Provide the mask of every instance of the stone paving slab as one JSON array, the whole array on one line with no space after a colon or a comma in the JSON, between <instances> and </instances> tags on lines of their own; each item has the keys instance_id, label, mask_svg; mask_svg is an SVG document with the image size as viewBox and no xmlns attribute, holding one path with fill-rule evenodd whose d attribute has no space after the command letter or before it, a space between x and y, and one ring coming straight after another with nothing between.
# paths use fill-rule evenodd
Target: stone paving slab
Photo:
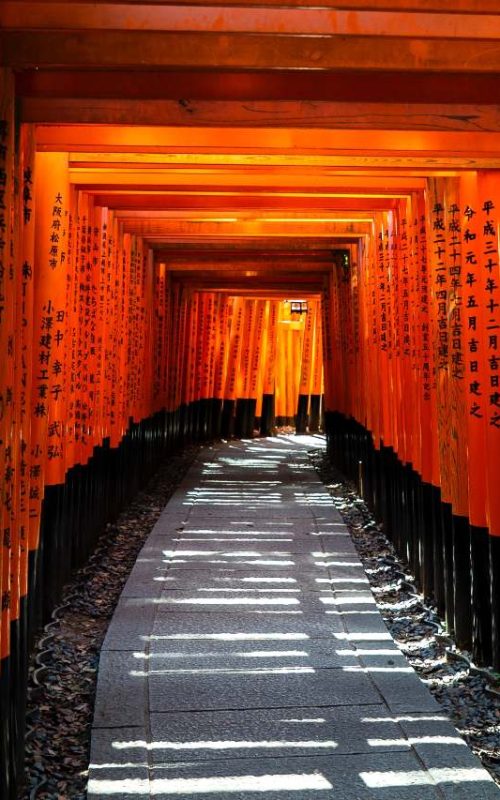
<instances>
[{"instance_id":1,"label":"stone paving slab","mask_svg":"<svg viewBox=\"0 0 500 800\"><path fill-rule=\"evenodd\" d=\"M122 598L131 597L159 597L162 593L165 587L164 581L169 567L163 563L158 564L156 559L148 559L144 558L138 560L134 566L130 574L121 596Z\"/></svg>"},{"instance_id":2,"label":"stone paving slab","mask_svg":"<svg viewBox=\"0 0 500 800\"><path fill-rule=\"evenodd\" d=\"M268 589L263 592L253 592L235 593L220 591L215 592L207 591L179 591L164 593L161 597L153 599L158 605L161 612L170 611L178 613L182 612L189 613L235 613L273 610L298 612L302 614L312 614L321 613L322 607L322 601L328 601L332 599L330 594L324 592L295 594L291 592L285 593L281 591L270 593Z\"/></svg>"},{"instance_id":3,"label":"stone paving slab","mask_svg":"<svg viewBox=\"0 0 500 800\"><path fill-rule=\"evenodd\" d=\"M275 534L279 536L285 536L300 537L316 531L314 520L307 521L307 523L299 527L296 522L290 523L285 523L280 519L268 519L256 520L237 518L233 520L222 517L212 517L210 521L188 520L182 527L182 532L188 533L193 530L202 530L215 531L219 533L223 532L227 534L246 532L255 534L271 536Z\"/></svg>"},{"instance_id":4,"label":"stone paving slab","mask_svg":"<svg viewBox=\"0 0 500 800\"><path fill-rule=\"evenodd\" d=\"M392 751L406 751L410 748L397 722L386 723L385 730L386 743L380 742L378 722L366 722L367 715L376 718L383 717L385 708L383 704L329 708L321 707L297 707L257 710L200 712L196 715L180 713L151 714L152 738L155 744L152 754L153 764L184 760L209 761L228 758L260 758L268 756L292 757L319 754L374 753L372 742L376 742L377 752Z\"/></svg>"},{"instance_id":5,"label":"stone paving slab","mask_svg":"<svg viewBox=\"0 0 500 800\"><path fill-rule=\"evenodd\" d=\"M223 494L220 488L213 490L209 486L202 492L189 492L187 496L179 499L178 504L183 507L191 503L198 510L212 508L214 517L220 511L220 516L227 517L227 512L236 517L239 510L243 509L245 514L250 510L261 511L270 511L274 515L289 515L294 517L309 516L314 513L326 514L335 510L330 498L319 496L313 500L309 500L295 493L275 492L263 489L249 492L228 490Z\"/></svg>"},{"instance_id":6,"label":"stone paving slab","mask_svg":"<svg viewBox=\"0 0 500 800\"><path fill-rule=\"evenodd\" d=\"M171 549L153 539L150 544L141 552L141 556L154 556L162 560L169 565L169 569L198 570L211 569L224 566L238 567L246 572L252 566L255 572L264 574L269 570L281 569L287 572L292 568L320 573L327 570L331 566L344 568L350 577L364 576L364 572L361 566L347 559L342 563L339 557L334 560L318 558L302 553L296 553L290 556L282 555L271 556L266 554L242 555L229 552L224 548L208 553L187 552L180 548L175 552L162 552ZM196 548L189 548L192 552Z\"/></svg>"},{"instance_id":7,"label":"stone paving slab","mask_svg":"<svg viewBox=\"0 0 500 800\"><path fill-rule=\"evenodd\" d=\"M285 572L281 569L266 569L265 575L256 575L255 569L235 568L229 567L205 569L179 570L171 568L164 564L166 571L162 575L156 572L153 580L159 582L160 577L166 591L177 590L191 590L195 588L230 588L235 591L244 591L251 588L258 589L264 592L269 588L273 593L280 588L293 588L297 590L323 592L333 586L333 580L328 571L323 572L299 570L291 568ZM341 583L336 585L354 585ZM357 588L361 584L354 584ZM319 573L324 577L318 577Z\"/></svg>"},{"instance_id":8,"label":"stone paving slab","mask_svg":"<svg viewBox=\"0 0 500 800\"><path fill-rule=\"evenodd\" d=\"M192 531L184 532L181 537L173 537L168 541L175 542L177 547L192 547L197 549L200 544L204 550L212 550L219 547L230 547L234 549L250 548L258 550L262 549L267 553L272 552L299 553L309 553L313 550L324 546L321 539L312 539L310 535L292 538L285 533L279 534L274 538L268 533L253 533L249 531L213 531L200 529ZM349 555L350 553L343 552L336 555Z\"/></svg>"},{"instance_id":9,"label":"stone paving slab","mask_svg":"<svg viewBox=\"0 0 500 800\"><path fill-rule=\"evenodd\" d=\"M139 558L155 558L169 565L169 569L212 569L227 565L247 570L251 567L257 568L257 572L265 574L267 570L279 568L288 571L292 568L319 573L331 567L335 567L335 575L342 577L366 577L364 571L359 562L348 556L328 556L320 555L314 556L309 553L298 552L288 555L284 553L275 554L261 553L255 548L239 548L234 552L223 546L204 552L195 547L174 547L156 536L152 536L141 552Z\"/></svg>"},{"instance_id":10,"label":"stone paving slab","mask_svg":"<svg viewBox=\"0 0 500 800\"><path fill-rule=\"evenodd\" d=\"M149 716L149 707L147 675L144 671L144 660L141 660L139 651L120 651L102 652L100 660L96 702L93 725L97 728L111 728L137 726L144 726L148 724Z\"/></svg>"},{"instance_id":11,"label":"stone paving slab","mask_svg":"<svg viewBox=\"0 0 500 800\"><path fill-rule=\"evenodd\" d=\"M122 597L115 610L111 624L108 630L102 646L102 651L113 650L130 650L145 651L148 645L157 609L153 604L138 603L137 598Z\"/></svg>"},{"instance_id":12,"label":"stone paving slab","mask_svg":"<svg viewBox=\"0 0 500 800\"><path fill-rule=\"evenodd\" d=\"M282 582L278 578L264 583L244 583L255 580L239 573L239 589L233 578L225 578L218 573L197 573L182 575L180 580L169 588L168 582L179 577L176 573L167 571L164 576L156 576L152 579L158 583L161 577L163 595L160 599L162 604L175 603L188 606L191 601L198 605L203 599L207 599L206 607L194 609L203 612L214 610L225 610L222 606L252 604L255 599L261 605L273 605L275 599L282 605L291 605L304 604L307 609L313 605L318 610L325 607L329 609L336 600L337 592L334 593L328 584L326 588L317 584L315 579L310 584ZM360 604L369 603L363 592L355 592L348 600ZM345 605L345 599L339 591L338 605ZM192 582L186 584L185 580L190 578Z\"/></svg>"},{"instance_id":13,"label":"stone paving slab","mask_svg":"<svg viewBox=\"0 0 500 800\"><path fill-rule=\"evenodd\" d=\"M442 800L443 796L452 800L466 800L471 797L483 800L498 797L498 792L492 780L484 770L465 768L461 770L441 769L425 770L416 755L409 753L390 752L373 755L362 754L289 758L237 759L202 764L195 762L176 766L158 767L152 773L153 797L164 798L179 797L198 798L209 796L222 798L226 796L240 800L255 800L264 796L268 800L316 800L394 800Z\"/></svg>"},{"instance_id":14,"label":"stone paving slab","mask_svg":"<svg viewBox=\"0 0 500 800\"><path fill-rule=\"evenodd\" d=\"M391 653L390 657L373 654L360 656L363 672L368 674L380 692L391 711L397 714L425 711L439 713L441 707L429 692L424 684L409 665L404 656ZM348 666L347 670L356 670L359 668ZM363 649L362 653L369 652Z\"/></svg>"},{"instance_id":15,"label":"stone paving slab","mask_svg":"<svg viewBox=\"0 0 500 800\"><path fill-rule=\"evenodd\" d=\"M338 513L307 460L307 449L322 444L320 437L286 437L215 445L202 453L161 515L138 558L117 607L102 648L94 719L88 798L127 800L139 797L250 800L369 800L500 800L500 792L452 726L393 641L381 617L351 539Z\"/></svg>"},{"instance_id":16,"label":"stone paving slab","mask_svg":"<svg viewBox=\"0 0 500 800\"><path fill-rule=\"evenodd\" d=\"M331 553L331 556L336 558L344 556L352 556L357 557L357 553L352 539L344 534L340 534L336 532L329 533L317 532L310 532L309 537L320 542L322 549Z\"/></svg>"},{"instance_id":17,"label":"stone paving slab","mask_svg":"<svg viewBox=\"0 0 500 800\"><path fill-rule=\"evenodd\" d=\"M104 797L116 797L120 800L135 800L142 795L149 796L149 774L148 753L146 748L123 747L122 745L137 742L145 742L147 737L145 727L119 728L111 729L94 727L92 733L90 760L90 782L87 796L88 800L100 800ZM102 791L105 785L114 790L111 792Z\"/></svg>"},{"instance_id":18,"label":"stone paving slab","mask_svg":"<svg viewBox=\"0 0 500 800\"><path fill-rule=\"evenodd\" d=\"M218 537L222 541L234 540L238 541L242 537L254 541L278 542L283 541L304 543L312 548L319 543L327 549L349 548L349 553L357 553L349 536L339 530L335 531L319 531L312 525L304 526L302 530L292 530L284 527L266 528L262 526L223 525L217 520L218 525L214 526L213 522L189 523L172 529L160 528L154 531L157 536L170 536L175 539L181 537L186 539L196 537L201 540L210 540L214 537Z\"/></svg>"},{"instance_id":19,"label":"stone paving slab","mask_svg":"<svg viewBox=\"0 0 500 800\"><path fill-rule=\"evenodd\" d=\"M255 540L250 546L243 537L215 537L195 538L194 543L192 538L187 536L182 532L169 539L170 547L176 551L171 554L177 558L180 552L186 551L201 555L205 552L215 554L226 551L233 556L240 552L246 557L258 558L264 555L275 555L282 556L300 554L308 555L315 559L321 559L325 557L320 542L302 539L289 541L273 540ZM165 547L163 537L155 537L150 543Z\"/></svg>"},{"instance_id":20,"label":"stone paving slab","mask_svg":"<svg viewBox=\"0 0 500 800\"><path fill-rule=\"evenodd\" d=\"M428 800L466 800L472 796L475 800L496 800L499 792L485 771L471 766L454 769L444 767L425 769L417 756L411 753L389 751L376 754L322 755L275 758L232 758L201 761L192 758L181 761L172 758L150 770L144 764L155 751L145 750L149 735L137 728L94 732L93 756L88 798L116 797L127 800L151 793L154 798L189 798L193 800L208 797L254 800L264 797L268 800L314 800ZM104 752L110 760L102 762Z\"/></svg>"},{"instance_id":21,"label":"stone paving slab","mask_svg":"<svg viewBox=\"0 0 500 800\"><path fill-rule=\"evenodd\" d=\"M323 538L328 541L342 539L346 540L355 548L345 526L336 523L330 527L323 524L319 527L314 519L308 520L302 524L298 524L296 520L286 523L281 519L252 520L246 519L227 520L223 517L213 517L208 520L189 519L185 522L180 521L179 525L158 524L155 528L155 534L164 534L189 535L195 532L215 533L220 536L243 535L263 537L290 538L297 540L316 538Z\"/></svg>"},{"instance_id":22,"label":"stone paving slab","mask_svg":"<svg viewBox=\"0 0 500 800\"><path fill-rule=\"evenodd\" d=\"M334 633L343 631L343 621L341 615L333 617L322 616L312 613L306 615L296 611L271 610L242 611L235 613L218 611L203 613L187 613L165 610L160 606L155 606L156 613L153 624L150 628L152 635L162 638L180 634L193 637L220 634L235 636L242 632L256 634L272 634L276 635L288 633L307 636L309 638L331 638ZM141 605L137 618L145 607ZM134 599L130 603L141 602Z\"/></svg>"},{"instance_id":23,"label":"stone paving slab","mask_svg":"<svg viewBox=\"0 0 500 800\"><path fill-rule=\"evenodd\" d=\"M340 643L333 639L283 638L238 639L214 638L207 639L156 640L151 641L148 656L148 667L154 668L181 667L186 665L195 669L205 667L221 668L238 667L245 669L283 667L292 666L297 667L304 666L318 668L345 668L351 666L360 666L361 662L354 647ZM134 654L130 656L134 669L140 662L140 657Z\"/></svg>"},{"instance_id":24,"label":"stone paving slab","mask_svg":"<svg viewBox=\"0 0 500 800\"><path fill-rule=\"evenodd\" d=\"M234 504L226 506L213 503L193 503L190 507L189 519L192 521L199 520L208 520L212 518L219 518L224 517L229 520L237 521L239 516L244 514L246 518L259 520L260 519L274 519L284 522L297 520L308 521L312 521L318 517L306 506L296 508L291 502L286 508L251 504L235 508Z\"/></svg>"},{"instance_id":25,"label":"stone paving slab","mask_svg":"<svg viewBox=\"0 0 500 800\"><path fill-rule=\"evenodd\" d=\"M360 610L353 606L350 608L344 606L341 611L331 611L327 614L340 616L348 633L355 636L363 635L364 636L384 636L387 631L384 621L377 610Z\"/></svg>"},{"instance_id":26,"label":"stone paving slab","mask_svg":"<svg viewBox=\"0 0 500 800\"><path fill-rule=\"evenodd\" d=\"M315 798L333 800L363 800L376 798L382 800L397 796L392 788L392 795L385 789L369 788L368 784L379 778L380 773L389 773L393 782L407 780L409 776L420 775L423 779L427 777L416 757L408 753L392 753L381 756L358 755L354 756L326 756L287 758L241 759L229 759L223 762L181 764L165 768L157 767L153 773L152 783L155 797L186 797L192 799L207 796L238 798L236 800L253 800L264 797L268 800L282 800L290 798L297 800L311 800ZM397 786L398 800L436 800L441 797L436 785L420 785L414 786Z\"/></svg>"},{"instance_id":27,"label":"stone paving slab","mask_svg":"<svg viewBox=\"0 0 500 800\"><path fill-rule=\"evenodd\" d=\"M156 523L155 528L162 528L166 529L168 528L174 530L179 526L186 523L188 520L191 509L191 506L183 508L180 505L177 510L168 511L166 510L162 512ZM168 509L168 504L166 508Z\"/></svg>"},{"instance_id":28,"label":"stone paving slab","mask_svg":"<svg viewBox=\"0 0 500 800\"><path fill-rule=\"evenodd\" d=\"M283 708L298 706L332 706L354 704L373 704L380 701L380 696L367 675L360 672L352 673L339 669L315 669L309 666L290 666L265 668L258 666L247 668L230 666L217 670L210 665L203 669L192 668L152 669L150 664L149 676L150 704L151 711L228 709Z\"/></svg>"}]
</instances>

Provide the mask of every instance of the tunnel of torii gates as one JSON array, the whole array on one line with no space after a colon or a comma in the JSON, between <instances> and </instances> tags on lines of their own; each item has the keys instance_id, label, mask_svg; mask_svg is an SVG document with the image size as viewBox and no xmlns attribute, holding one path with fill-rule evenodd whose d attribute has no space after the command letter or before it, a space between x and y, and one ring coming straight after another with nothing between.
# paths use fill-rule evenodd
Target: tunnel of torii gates
<instances>
[{"instance_id":1,"label":"tunnel of torii gates","mask_svg":"<svg viewBox=\"0 0 500 800\"><path fill-rule=\"evenodd\" d=\"M175 447L187 442L271 432L275 424L296 421L298 430L325 428L331 458L356 485L463 647L470 649L476 662L500 668L500 256L500 73L498 0L391 0L344 0L337 6L263 0L257 5L195 0L191 3L41 2L3 2L0 14L0 351L1 595L0 795L13 798L22 766L27 663L34 632L47 620L73 570L84 562L105 525Z\"/></svg>"}]
</instances>

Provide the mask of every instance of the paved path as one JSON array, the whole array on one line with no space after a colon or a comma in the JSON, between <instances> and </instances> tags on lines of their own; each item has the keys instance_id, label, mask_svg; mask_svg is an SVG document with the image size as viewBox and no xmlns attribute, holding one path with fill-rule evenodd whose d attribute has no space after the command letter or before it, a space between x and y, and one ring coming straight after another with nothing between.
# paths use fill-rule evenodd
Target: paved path
<instances>
[{"instance_id":1,"label":"paved path","mask_svg":"<svg viewBox=\"0 0 500 800\"><path fill-rule=\"evenodd\" d=\"M500 799L500 793L394 644L376 608L366 577L344 524L307 460L307 450L323 443L318 437L284 437L224 444L205 449L162 514L138 558L115 613L102 650L92 744L89 791L90 800L106 797L132 800L139 797L244 800L363 800Z\"/></svg>"}]
</instances>

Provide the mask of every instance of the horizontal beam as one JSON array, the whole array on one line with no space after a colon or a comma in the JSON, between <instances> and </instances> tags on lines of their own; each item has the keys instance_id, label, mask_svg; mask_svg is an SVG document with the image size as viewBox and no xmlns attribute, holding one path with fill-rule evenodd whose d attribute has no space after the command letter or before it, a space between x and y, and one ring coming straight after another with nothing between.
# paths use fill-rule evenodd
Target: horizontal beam
<instances>
[{"instance_id":1,"label":"horizontal beam","mask_svg":"<svg viewBox=\"0 0 500 800\"><path fill-rule=\"evenodd\" d=\"M92 30L87 31L1 30L0 35L0 64L18 69L42 67L61 68L169 68L176 69L193 68L338 70L447 71L462 73L490 73L500 71L500 44L487 39L447 38L433 40L420 37L380 36L376 38L377 46L373 47L373 38L367 36L236 33Z\"/></svg>"},{"instance_id":2,"label":"horizontal beam","mask_svg":"<svg viewBox=\"0 0 500 800\"><path fill-rule=\"evenodd\" d=\"M154 221L131 219L123 220L123 230L150 239L157 241L164 238L169 239L204 237L238 238L243 237L274 237L287 239L291 238L308 236L313 238L358 237L370 231L371 221L361 222L316 222L312 220L308 222L295 222L285 225L281 222L268 222L259 220L249 221L241 221L234 217L234 221L210 221L172 220Z\"/></svg>"},{"instance_id":3,"label":"horizontal beam","mask_svg":"<svg viewBox=\"0 0 500 800\"><path fill-rule=\"evenodd\" d=\"M99 152L190 153L243 153L249 156L294 154L329 155L331 166L339 166L342 159L356 159L356 150L362 150L365 162L389 155L393 159L387 163L395 167L394 156L404 159L416 158L422 160L439 156L446 160L460 159L471 160L480 156L491 158L500 155L500 141L497 133L463 132L408 131L404 135L399 131L383 130L337 130L323 129L307 130L291 127L284 129L265 127L250 129L243 127L225 130L217 126L209 127L192 126L188 128L153 126L112 126L48 124L36 127L37 148L91 152L97 148Z\"/></svg>"},{"instance_id":4,"label":"horizontal beam","mask_svg":"<svg viewBox=\"0 0 500 800\"><path fill-rule=\"evenodd\" d=\"M131 5L127 3L109 3L97 5L89 2L77 2L70 5L53 2L38 3L4 0L2 4L2 28L7 29L77 30L146 31L183 32L187 31L240 32L273 34L385 36L432 38L500 39L499 14L470 14L462 17L452 13L420 11L416 12L359 9L356 13L351 10L316 7L288 7L284 4L278 8L241 5L224 5L217 3L192 4L188 3L165 5L146 3Z\"/></svg>"},{"instance_id":5,"label":"horizontal beam","mask_svg":"<svg viewBox=\"0 0 500 800\"><path fill-rule=\"evenodd\" d=\"M291 285L274 287L270 285L263 289L256 289L249 285L235 285L228 287L210 285L200 286L192 285L185 287L195 291L205 290L232 297L239 297L251 299L261 299L265 300L273 298L280 300L285 300L300 292L300 298L308 300L319 300L324 286L307 287L303 286L296 286Z\"/></svg>"},{"instance_id":6,"label":"horizontal beam","mask_svg":"<svg viewBox=\"0 0 500 800\"><path fill-rule=\"evenodd\" d=\"M251 294L255 296L265 297L271 292L276 295L286 298L294 291L300 292L301 299L306 293L310 295L317 294L324 288L325 279L311 280L300 280L295 275L287 277L280 281L275 279L267 281L263 280L261 276L251 276L246 278L241 276L230 276L226 278L222 275L217 278L199 275L191 278L181 277L175 281L192 289L216 291L224 291L231 294Z\"/></svg>"},{"instance_id":7,"label":"horizontal beam","mask_svg":"<svg viewBox=\"0 0 500 800\"><path fill-rule=\"evenodd\" d=\"M197 153L139 152L88 152L78 150L69 154L69 167L91 169L98 167L132 168L136 165L145 169L154 168L166 170L196 170L214 168L228 172L240 170L245 174L275 171L278 176L285 170L289 174L322 174L329 174L339 179L356 181L366 177L376 180L380 183L386 181L399 186L404 184L406 178L424 178L416 171L406 171L402 173L395 173L391 171L365 168L354 173L350 170L340 170L332 161L332 157L328 155L305 154L247 153L214 153L201 150ZM39 143L38 150L47 150L47 145Z\"/></svg>"},{"instance_id":8,"label":"horizontal beam","mask_svg":"<svg viewBox=\"0 0 500 800\"><path fill-rule=\"evenodd\" d=\"M196 264L198 268L202 268L206 265L218 264L224 269L224 265L236 265L238 269L249 269L253 265L260 268L271 259L275 264L286 266L287 264L300 262L307 268L317 266L319 268L328 263L332 263L332 249L323 243L323 249L312 249L308 240L309 249L299 249L296 244L296 239L293 243L293 251L283 246L277 246L276 240L271 240L273 246L269 248L253 240L250 247L239 246L236 250L234 240L226 244L214 243L211 249L207 250L202 242L187 249L168 247L168 262L178 265L180 269L184 265Z\"/></svg>"},{"instance_id":9,"label":"horizontal beam","mask_svg":"<svg viewBox=\"0 0 500 800\"><path fill-rule=\"evenodd\" d=\"M307 155L320 153L328 159L329 166L345 173L373 174L378 173L396 175L400 174L417 176L430 175L453 176L464 170L485 169L500 169L500 153L494 150L488 152L460 153L450 153L437 150L433 152L425 151L422 155L418 155L418 151L409 153L370 153L354 150L350 155L333 150L304 148L290 148L286 151L281 148L270 154L259 153L262 160L271 159L278 153L282 161L289 153L292 158L298 154ZM56 152L74 149L88 150L92 145L60 148L54 143L48 145L42 145L39 150ZM185 155L196 155L196 148L178 148ZM214 147L210 149L212 155L219 150L221 157L225 148ZM144 146L136 146L136 152L144 151ZM95 146L96 151L102 149L102 144ZM154 148L148 146L148 152L154 152ZM160 152L166 152L167 148L162 148ZM122 152L129 148L121 147ZM116 148L120 153L120 145ZM308 131L314 135L314 130Z\"/></svg>"},{"instance_id":10,"label":"horizontal beam","mask_svg":"<svg viewBox=\"0 0 500 800\"><path fill-rule=\"evenodd\" d=\"M222 272L220 273L231 272L237 273L253 272L256 276L266 274L266 262L263 258L242 260L233 256L233 259L224 261L204 261L200 263L194 260L183 262L171 257L167 261L169 271L173 274L192 274L202 271L207 273ZM332 268L332 259L325 261L307 260L302 257L289 258L285 259L272 259L267 269L267 273L284 272L288 274L297 272L318 273L330 272Z\"/></svg>"},{"instance_id":11,"label":"horizontal beam","mask_svg":"<svg viewBox=\"0 0 500 800\"><path fill-rule=\"evenodd\" d=\"M317 253L319 258L323 258L325 253L337 249L345 248L350 240L334 239L322 239L297 237L286 242L282 239L263 236L259 238L221 239L207 239L202 242L189 240L184 241L181 248L177 242L169 241L155 243L155 257L160 261L168 261L172 254L177 255L181 252L185 254L198 254L202 252L206 254L220 254L226 259L231 253L238 257L243 254L248 255L257 253L259 258L265 260L269 257L281 256L285 251L288 257L294 255L301 257L308 253Z\"/></svg>"},{"instance_id":12,"label":"horizontal beam","mask_svg":"<svg viewBox=\"0 0 500 800\"><path fill-rule=\"evenodd\" d=\"M212 100L225 101L305 101L383 103L400 103L474 105L496 104L500 102L500 86L497 73L479 73L391 72L382 70L375 73L352 70L340 73L333 71L270 70L266 71L204 70L152 70L143 71L125 70L62 70L37 68L18 72L16 76L16 92L19 97L33 99L91 99L93 108L94 101L107 99L140 100L176 100L188 113L192 101ZM25 106L25 113L35 114L37 106Z\"/></svg>"},{"instance_id":13,"label":"horizontal beam","mask_svg":"<svg viewBox=\"0 0 500 800\"><path fill-rule=\"evenodd\" d=\"M131 191L184 192L188 186L192 193L216 192L247 193L266 193L270 194L291 192L297 194L343 196L354 194L360 197L403 196L412 191L422 190L425 185L422 178L399 177L393 178L338 176L334 170L317 168L306 170L281 168L280 170L253 167L228 169L223 166L217 167L163 168L159 165L147 169L138 165L97 165L91 168L72 166L69 171L70 182L76 186L104 190Z\"/></svg>"},{"instance_id":14,"label":"horizontal beam","mask_svg":"<svg viewBox=\"0 0 500 800\"><path fill-rule=\"evenodd\" d=\"M464 105L438 104L354 103L319 101L252 101L144 100L75 99L69 98L23 98L20 103L21 121L37 123L94 124L128 124L132 118L140 125L188 126L254 127L268 126L275 127L351 129L462 131L500 131L500 105Z\"/></svg>"},{"instance_id":15,"label":"horizontal beam","mask_svg":"<svg viewBox=\"0 0 500 800\"><path fill-rule=\"evenodd\" d=\"M320 219L316 211L289 211L277 214L274 210L264 210L257 213L244 211L238 212L237 216L238 220L253 222L257 217L260 221L269 222L278 222L285 225L296 222L313 221L330 222L352 222L371 221L374 215L369 211L356 211L355 215L347 217L344 212L336 211L325 211ZM212 221L217 218L227 216L227 212L223 211L218 213L211 211L197 211L193 213L183 210L174 209L169 211L131 210L120 210L115 212L115 217L120 220L134 220L138 222L161 223L166 220L193 219L195 215L197 221Z\"/></svg>"},{"instance_id":16,"label":"horizontal beam","mask_svg":"<svg viewBox=\"0 0 500 800\"><path fill-rule=\"evenodd\" d=\"M162 193L154 194L132 193L102 193L96 192L94 196L96 204L118 210L134 211L139 210L149 211L184 210L211 210L215 212L231 213L243 210L254 210L259 213L265 210L274 211L309 211L314 209L321 213L328 211L350 212L393 209L398 202L390 197L382 198L368 198L362 199L354 197L334 198L317 196L293 195L286 197L277 194L273 196L263 193L259 195L238 195L227 192L216 195L193 195L187 192L183 195Z\"/></svg>"},{"instance_id":17,"label":"horizontal beam","mask_svg":"<svg viewBox=\"0 0 500 800\"><path fill-rule=\"evenodd\" d=\"M245 175L263 169L267 171L274 170L278 176L285 171L289 174L304 174L317 175L320 170L335 177L336 181L344 180L358 186L367 179L374 179L379 185L401 188L409 185L408 178L417 179L410 184L424 188L428 172L416 168L395 170L374 167L354 168L342 168L335 164L335 157L328 155L307 154L231 153L216 154L203 151L196 153L108 152L104 153L76 151L69 153L69 168L82 167L90 169L100 165L109 167L113 165L119 168L129 168L136 164L164 169L180 169L185 172L191 169L209 168L228 171L241 170ZM449 177L456 177L459 173L452 170L439 170L434 173ZM45 145L39 145L38 149L43 151L49 148Z\"/></svg>"},{"instance_id":18,"label":"horizontal beam","mask_svg":"<svg viewBox=\"0 0 500 800\"><path fill-rule=\"evenodd\" d=\"M446 12L456 14L464 13L485 14L498 12L498 0L468 0L453 0L453 6L450 5L450 0L321 0L321 7L340 9L360 10L372 10L376 9L385 10L420 11ZM281 7L318 7L318 0L246 0L245 5L271 7L277 5ZM149 0L150 5L157 5L174 6L179 4L177 0ZM94 0L93 6L110 6L118 4L117 0ZM77 6L82 0L52 0L60 5ZM45 0L17 0L18 5L25 5L31 3L45 4ZM235 0L218 0L218 4L222 6L231 6L235 5ZM206 5L208 0L189 0L189 5ZM128 0L128 6L141 5L144 0Z\"/></svg>"},{"instance_id":19,"label":"horizontal beam","mask_svg":"<svg viewBox=\"0 0 500 800\"><path fill-rule=\"evenodd\" d=\"M366 181L374 181L368 185L389 186L394 189L410 186L425 188L425 178L421 170L413 169L395 171L368 167L356 169L338 168L331 156L311 154L290 154L282 155L262 153L257 154L235 153L216 154L204 152L192 153L115 153L83 152L69 152L69 163L70 169L79 167L92 169L96 166L123 168L131 168L136 164L149 168L181 170L185 173L189 170L212 169L222 170L226 172L240 170L242 174L249 175L263 171L269 173L273 170L278 176L285 172L289 175L329 175L343 185L360 185ZM459 173L448 170L439 174L455 178ZM46 146L42 146L37 149L44 150Z\"/></svg>"},{"instance_id":20,"label":"horizontal beam","mask_svg":"<svg viewBox=\"0 0 500 800\"><path fill-rule=\"evenodd\" d=\"M261 265L261 269L234 270L201 270L181 271L173 269L170 263L165 263L172 278L186 282L200 280L215 282L238 282L253 283L257 286L267 283L287 283L290 278L295 282L305 283L320 286L326 276L332 272L333 264L331 263L321 271L304 271L299 269L288 271L282 270L278 272L273 271L272 263Z\"/></svg>"}]
</instances>

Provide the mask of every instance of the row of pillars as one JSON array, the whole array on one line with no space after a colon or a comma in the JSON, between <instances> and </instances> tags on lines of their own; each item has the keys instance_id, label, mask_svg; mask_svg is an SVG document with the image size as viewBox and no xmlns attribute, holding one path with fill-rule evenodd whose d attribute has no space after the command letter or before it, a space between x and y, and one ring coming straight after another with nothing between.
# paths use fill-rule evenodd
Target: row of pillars
<instances>
[{"instance_id":1,"label":"row of pillars","mask_svg":"<svg viewBox=\"0 0 500 800\"><path fill-rule=\"evenodd\" d=\"M451 504L442 502L440 488L424 481L410 464L402 464L392 448L382 446L378 449L374 447L371 433L357 421L336 412L326 412L325 421L329 456L334 464L355 484L358 491L383 526L398 553L410 567L417 586L434 605L459 647L470 652L477 664L500 669L500 537L490 536L488 529L470 525L468 518L453 514Z\"/></svg>"},{"instance_id":2,"label":"row of pillars","mask_svg":"<svg viewBox=\"0 0 500 800\"><path fill-rule=\"evenodd\" d=\"M188 440L196 441L223 438L251 438L257 433L261 436L272 436L276 429L285 426L294 427L298 434L315 433L322 429L322 395L298 395L297 414L292 418L275 416L275 398L273 394L263 394L260 416L256 416L257 400L241 398L233 400L204 399L182 406L180 410L183 429Z\"/></svg>"}]
</instances>

